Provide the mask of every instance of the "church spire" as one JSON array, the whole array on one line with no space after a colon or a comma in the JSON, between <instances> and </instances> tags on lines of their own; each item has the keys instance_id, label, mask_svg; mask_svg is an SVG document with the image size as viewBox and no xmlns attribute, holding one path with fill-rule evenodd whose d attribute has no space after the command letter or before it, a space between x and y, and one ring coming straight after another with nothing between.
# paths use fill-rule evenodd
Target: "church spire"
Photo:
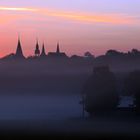
<instances>
[{"instance_id":1,"label":"church spire","mask_svg":"<svg viewBox=\"0 0 140 140\"><path fill-rule=\"evenodd\" d=\"M57 48L56 53L60 53L59 42L57 44Z\"/></svg>"},{"instance_id":2,"label":"church spire","mask_svg":"<svg viewBox=\"0 0 140 140\"><path fill-rule=\"evenodd\" d=\"M39 56L40 54L39 45L38 40L37 38L36 45L35 52L35 56Z\"/></svg>"},{"instance_id":3,"label":"church spire","mask_svg":"<svg viewBox=\"0 0 140 140\"><path fill-rule=\"evenodd\" d=\"M39 56L44 57L46 56L46 55L44 43L43 43L41 55Z\"/></svg>"},{"instance_id":4,"label":"church spire","mask_svg":"<svg viewBox=\"0 0 140 140\"><path fill-rule=\"evenodd\" d=\"M18 42L16 51L15 56L18 58L24 58L22 49L20 39L20 37L18 37Z\"/></svg>"}]
</instances>

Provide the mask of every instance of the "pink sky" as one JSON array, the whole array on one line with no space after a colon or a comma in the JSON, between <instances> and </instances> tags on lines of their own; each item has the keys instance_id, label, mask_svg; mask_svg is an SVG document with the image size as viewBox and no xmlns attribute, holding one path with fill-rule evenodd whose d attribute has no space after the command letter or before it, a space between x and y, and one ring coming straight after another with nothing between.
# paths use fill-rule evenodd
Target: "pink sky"
<instances>
[{"instance_id":1,"label":"pink sky","mask_svg":"<svg viewBox=\"0 0 140 140\"><path fill-rule=\"evenodd\" d=\"M87 50L96 55L104 54L108 49L116 49L122 51L127 51L133 48L140 49L140 25L139 10L136 15L135 10L138 7L134 7L126 12L126 11L119 10L119 6L121 10L121 5L115 5L118 9L117 11L113 11L112 9L104 7L104 11L95 9L95 10L83 10L81 4L81 9L75 10L71 5L67 10L59 5L61 7L54 6L50 6L46 7L34 5L26 6L28 5L9 5L8 2L0 6L0 13L1 17L0 22L0 57L10 53L14 53L16 48L18 35L20 33L22 44L23 49L25 56L33 55L35 47L36 39L37 37L39 41L40 49L43 42L45 43L46 52L51 51L55 51L56 47L56 44L59 40L60 44L61 50L66 52L69 55L75 54L79 55L83 55ZM88 5L84 5L86 9L88 9Z\"/></svg>"}]
</instances>

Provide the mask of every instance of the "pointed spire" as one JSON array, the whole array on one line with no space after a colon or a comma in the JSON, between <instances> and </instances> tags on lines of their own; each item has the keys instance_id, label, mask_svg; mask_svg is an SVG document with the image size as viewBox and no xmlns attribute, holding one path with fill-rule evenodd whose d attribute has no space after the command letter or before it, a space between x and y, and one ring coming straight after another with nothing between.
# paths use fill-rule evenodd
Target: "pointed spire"
<instances>
[{"instance_id":1,"label":"pointed spire","mask_svg":"<svg viewBox=\"0 0 140 140\"><path fill-rule=\"evenodd\" d=\"M16 51L15 56L18 58L24 58L22 49L20 40L20 36L18 36L18 42Z\"/></svg>"},{"instance_id":2,"label":"pointed spire","mask_svg":"<svg viewBox=\"0 0 140 140\"><path fill-rule=\"evenodd\" d=\"M60 53L59 42L57 44L57 48L56 53Z\"/></svg>"},{"instance_id":3,"label":"pointed spire","mask_svg":"<svg viewBox=\"0 0 140 140\"><path fill-rule=\"evenodd\" d=\"M36 49L39 49L39 46L38 39L37 37L36 44Z\"/></svg>"},{"instance_id":4,"label":"pointed spire","mask_svg":"<svg viewBox=\"0 0 140 140\"><path fill-rule=\"evenodd\" d=\"M37 38L36 42L35 55L35 56L39 56L40 54L39 45L38 40Z\"/></svg>"},{"instance_id":5,"label":"pointed spire","mask_svg":"<svg viewBox=\"0 0 140 140\"><path fill-rule=\"evenodd\" d=\"M45 48L44 42L42 46L42 51L40 56L43 57L47 56L46 55Z\"/></svg>"},{"instance_id":6,"label":"pointed spire","mask_svg":"<svg viewBox=\"0 0 140 140\"><path fill-rule=\"evenodd\" d=\"M18 45L19 43L21 47L20 38L20 34L18 32Z\"/></svg>"}]
</instances>

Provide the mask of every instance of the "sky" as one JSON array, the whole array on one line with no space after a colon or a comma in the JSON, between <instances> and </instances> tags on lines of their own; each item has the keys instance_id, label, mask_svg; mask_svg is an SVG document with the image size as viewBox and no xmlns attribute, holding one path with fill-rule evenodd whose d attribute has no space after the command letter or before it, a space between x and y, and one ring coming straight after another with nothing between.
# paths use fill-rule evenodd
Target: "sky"
<instances>
[{"instance_id":1,"label":"sky","mask_svg":"<svg viewBox=\"0 0 140 140\"><path fill-rule=\"evenodd\" d=\"M81 55L88 51L94 54L95 56L103 54L109 49L114 49L126 52L133 48L140 49L140 0L116 0L118 1L110 0L0 0L0 57L4 56L11 53L15 53L15 51L17 44L18 35L20 35L23 51L25 56L34 55L35 44L37 39L39 40L40 50L44 41L45 45L46 53L56 50L56 45L59 41L61 50L65 52L70 56L74 54Z\"/></svg>"}]
</instances>

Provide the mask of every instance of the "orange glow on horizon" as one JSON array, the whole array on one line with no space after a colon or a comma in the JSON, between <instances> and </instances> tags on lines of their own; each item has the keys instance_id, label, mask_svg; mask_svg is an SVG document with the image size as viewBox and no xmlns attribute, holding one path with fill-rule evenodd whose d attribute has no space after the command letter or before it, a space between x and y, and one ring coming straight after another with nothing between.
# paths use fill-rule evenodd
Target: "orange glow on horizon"
<instances>
[{"instance_id":1,"label":"orange glow on horizon","mask_svg":"<svg viewBox=\"0 0 140 140\"><path fill-rule=\"evenodd\" d=\"M36 41L36 37L38 37L40 42L40 50L41 48L42 42L47 42L46 48L46 52L55 51L56 47L56 42L59 40L62 45L62 51L64 51L69 55L75 54L80 55L87 51L95 53L95 55L102 54L110 48L119 49L124 48L121 50L128 50L134 46L139 47L139 42L140 30L139 26L140 20L134 16L130 16L126 14L100 13L91 13L63 11L54 9L40 8L30 8L4 7L0 7L0 12L1 16L0 23L0 31L1 29L0 38L0 57L4 56L10 53L14 53L16 48L17 42L17 33L21 33L21 41L23 45L23 51L25 56L33 55Z\"/></svg>"},{"instance_id":2,"label":"orange glow on horizon","mask_svg":"<svg viewBox=\"0 0 140 140\"><path fill-rule=\"evenodd\" d=\"M135 20L132 18L128 17L124 15L114 14L98 14L100 13L94 14L84 13L68 12L56 10L47 9L35 8L26 8L22 7L24 8L10 7L0 7L0 11L13 11L18 12L22 11L27 12L32 12L36 14L40 14L45 16L58 17L66 19L79 21L83 22L94 23L102 23L119 24L131 24L135 23Z\"/></svg>"},{"instance_id":3,"label":"orange glow on horizon","mask_svg":"<svg viewBox=\"0 0 140 140\"><path fill-rule=\"evenodd\" d=\"M117 24L131 24L135 23L135 20L132 19L127 17L128 16L113 14L97 14L81 13L75 13L67 12L53 11L43 10L41 10L37 12L41 12L39 13L50 16L59 17L66 19L74 20L79 21L85 22L88 23L102 23Z\"/></svg>"}]
</instances>

